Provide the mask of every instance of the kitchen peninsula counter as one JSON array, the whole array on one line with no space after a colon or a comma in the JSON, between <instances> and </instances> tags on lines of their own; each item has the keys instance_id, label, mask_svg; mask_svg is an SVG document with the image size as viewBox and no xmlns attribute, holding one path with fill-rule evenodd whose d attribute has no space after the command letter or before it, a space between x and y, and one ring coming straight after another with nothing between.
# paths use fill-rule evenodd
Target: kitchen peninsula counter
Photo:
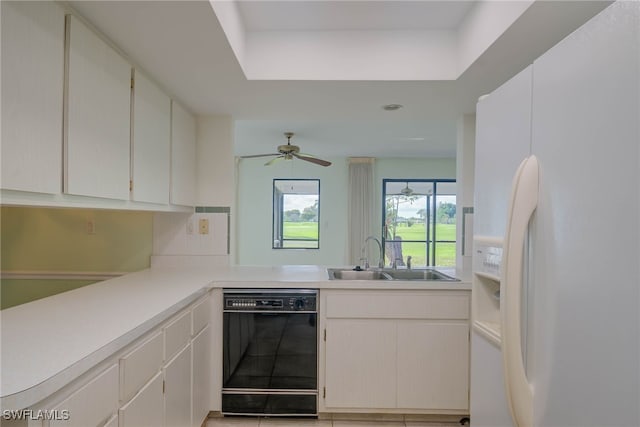
<instances>
[{"instance_id":1,"label":"kitchen peninsula counter","mask_svg":"<svg viewBox=\"0 0 640 427\"><path fill-rule=\"evenodd\" d=\"M323 289L470 290L470 282L464 280L459 282L369 281L328 280L326 267L317 266L232 267L172 266L163 265L101 282L0 311L1 345L0 409L23 409L40 401L71 382L103 360L124 348L214 288L276 288L303 287Z\"/></svg>"}]
</instances>

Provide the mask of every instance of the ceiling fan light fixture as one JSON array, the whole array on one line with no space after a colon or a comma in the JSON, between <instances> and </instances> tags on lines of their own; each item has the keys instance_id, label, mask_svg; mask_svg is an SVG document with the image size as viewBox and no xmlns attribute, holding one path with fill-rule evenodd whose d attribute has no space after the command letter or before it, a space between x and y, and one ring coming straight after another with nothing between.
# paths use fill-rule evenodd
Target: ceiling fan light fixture
<instances>
[{"instance_id":1,"label":"ceiling fan light fixture","mask_svg":"<svg viewBox=\"0 0 640 427\"><path fill-rule=\"evenodd\" d=\"M414 190L408 187L408 181L405 188L401 189L400 193L404 196L407 197L411 196L413 194Z\"/></svg>"},{"instance_id":2,"label":"ceiling fan light fixture","mask_svg":"<svg viewBox=\"0 0 640 427\"><path fill-rule=\"evenodd\" d=\"M382 110L383 109L386 111L396 111L404 107L400 104L391 103L393 104L387 104L382 106Z\"/></svg>"},{"instance_id":3,"label":"ceiling fan light fixture","mask_svg":"<svg viewBox=\"0 0 640 427\"><path fill-rule=\"evenodd\" d=\"M265 166L269 166L278 160L282 159L287 160L292 160L295 156L295 158L316 164L322 166L330 166L332 162L317 158L311 155L300 153L300 149L298 146L290 144L290 140L294 133L292 132L285 132L284 134L287 139L287 144L277 146L277 153L261 154L255 155L241 156L241 158L248 158L267 157L276 156L275 158L265 163Z\"/></svg>"}]
</instances>

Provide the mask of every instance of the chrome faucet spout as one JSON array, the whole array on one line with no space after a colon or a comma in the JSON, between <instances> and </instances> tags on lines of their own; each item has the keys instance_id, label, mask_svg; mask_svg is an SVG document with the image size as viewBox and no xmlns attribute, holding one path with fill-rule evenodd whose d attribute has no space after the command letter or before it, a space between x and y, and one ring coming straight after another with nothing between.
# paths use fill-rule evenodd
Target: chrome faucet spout
<instances>
[{"instance_id":1,"label":"chrome faucet spout","mask_svg":"<svg viewBox=\"0 0 640 427\"><path fill-rule=\"evenodd\" d=\"M378 266L378 268L383 268L384 266L383 254L382 245L379 239L373 236L368 236L365 240L362 246L362 250L363 258L365 252L366 246L369 240L373 240L377 243L379 251Z\"/></svg>"}]
</instances>

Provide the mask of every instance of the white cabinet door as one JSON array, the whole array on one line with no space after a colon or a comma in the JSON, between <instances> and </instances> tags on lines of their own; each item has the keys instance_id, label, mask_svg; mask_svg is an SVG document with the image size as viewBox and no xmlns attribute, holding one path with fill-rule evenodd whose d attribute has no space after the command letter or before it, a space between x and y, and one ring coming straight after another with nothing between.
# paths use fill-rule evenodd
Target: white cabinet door
<instances>
[{"instance_id":1,"label":"white cabinet door","mask_svg":"<svg viewBox=\"0 0 640 427\"><path fill-rule=\"evenodd\" d=\"M126 60L76 18L68 15L68 48L67 116L65 150L66 155L65 192L70 194L129 200L130 154L130 118L131 66Z\"/></svg>"},{"instance_id":2,"label":"white cabinet door","mask_svg":"<svg viewBox=\"0 0 640 427\"><path fill-rule=\"evenodd\" d=\"M133 121L132 156L132 191L131 198L135 201L166 204L169 202L170 170L171 102L170 98L143 74L136 69L133 93Z\"/></svg>"},{"instance_id":3,"label":"white cabinet door","mask_svg":"<svg viewBox=\"0 0 640 427\"><path fill-rule=\"evenodd\" d=\"M64 10L55 2L11 2L1 1L2 91L2 131L1 188L44 193L60 193L62 189L62 133L64 70Z\"/></svg>"},{"instance_id":4,"label":"white cabinet door","mask_svg":"<svg viewBox=\"0 0 640 427\"><path fill-rule=\"evenodd\" d=\"M196 127L195 118L178 103L175 101L172 102L172 128L171 151L171 193L170 200L172 204L178 205L193 206L195 202L195 194L196 176L195 172L196 164Z\"/></svg>"},{"instance_id":5,"label":"white cabinet door","mask_svg":"<svg viewBox=\"0 0 640 427\"><path fill-rule=\"evenodd\" d=\"M119 427L156 427L164 425L163 420L164 415L163 406L163 377L162 372L158 372L131 400L119 410Z\"/></svg>"},{"instance_id":6,"label":"white cabinet door","mask_svg":"<svg viewBox=\"0 0 640 427\"><path fill-rule=\"evenodd\" d=\"M191 345L187 345L184 349L177 354L175 358L168 362L163 369L165 382L164 411L165 427L191 427Z\"/></svg>"},{"instance_id":7,"label":"white cabinet door","mask_svg":"<svg viewBox=\"0 0 640 427\"><path fill-rule=\"evenodd\" d=\"M210 328L208 324L192 341L193 362L192 369L193 374L192 381L192 423L193 427L199 427L208 415L210 410L211 388L210 377L211 361L211 350Z\"/></svg>"},{"instance_id":8,"label":"white cabinet door","mask_svg":"<svg viewBox=\"0 0 640 427\"><path fill-rule=\"evenodd\" d=\"M119 423L117 414L116 414L103 426L106 427L118 427L118 423Z\"/></svg>"},{"instance_id":9,"label":"white cabinet door","mask_svg":"<svg viewBox=\"0 0 640 427\"><path fill-rule=\"evenodd\" d=\"M325 385L326 389L325 406L337 408L394 408L396 404L396 327L393 321L370 319L328 319L326 324L325 363Z\"/></svg>"},{"instance_id":10,"label":"white cabinet door","mask_svg":"<svg viewBox=\"0 0 640 427\"><path fill-rule=\"evenodd\" d=\"M96 427L100 426L117 412L118 406L118 388L119 372L118 365L115 364L91 380L55 407L54 409L61 413L68 410L69 420L50 420L50 427Z\"/></svg>"},{"instance_id":11,"label":"white cabinet door","mask_svg":"<svg viewBox=\"0 0 640 427\"><path fill-rule=\"evenodd\" d=\"M397 362L398 378L398 408L410 409L466 410L469 406L468 398L469 358L469 328L467 323L439 322L420 320L398 320Z\"/></svg>"},{"instance_id":12,"label":"white cabinet door","mask_svg":"<svg viewBox=\"0 0 640 427\"><path fill-rule=\"evenodd\" d=\"M168 361L189 342L191 338L191 311L186 311L181 314L164 327L165 343L164 360Z\"/></svg>"},{"instance_id":13,"label":"white cabinet door","mask_svg":"<svg viewBox=\"0 0 640 427\"><path fill-rule=\"evenodd\" d=\"M151 378L162 368L163 356L164 337L162 331L158 331L149 338L145 340L128 353L122 356L119 361L120 369L120 400L127 401Z\"/></svg>"}]
</instances>

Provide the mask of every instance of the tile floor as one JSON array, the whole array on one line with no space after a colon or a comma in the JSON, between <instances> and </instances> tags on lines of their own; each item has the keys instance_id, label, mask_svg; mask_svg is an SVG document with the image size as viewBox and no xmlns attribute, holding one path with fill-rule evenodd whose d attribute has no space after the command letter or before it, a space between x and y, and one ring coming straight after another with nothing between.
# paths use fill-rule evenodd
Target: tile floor
<instances>
[{"instance_id":1,"label":"tile floor","mask_svg":"<svg viewBox=\"0 0 640 427\"><path fill-rule=\"evenodd\" d=\"M337 420L298 419L276 418L229 417L228 417L212 418L208 420L206 427L455 427L461 425L456 422L446 422L405 421L369 420L365 421Z\"/></svg>"}]
</instances>

